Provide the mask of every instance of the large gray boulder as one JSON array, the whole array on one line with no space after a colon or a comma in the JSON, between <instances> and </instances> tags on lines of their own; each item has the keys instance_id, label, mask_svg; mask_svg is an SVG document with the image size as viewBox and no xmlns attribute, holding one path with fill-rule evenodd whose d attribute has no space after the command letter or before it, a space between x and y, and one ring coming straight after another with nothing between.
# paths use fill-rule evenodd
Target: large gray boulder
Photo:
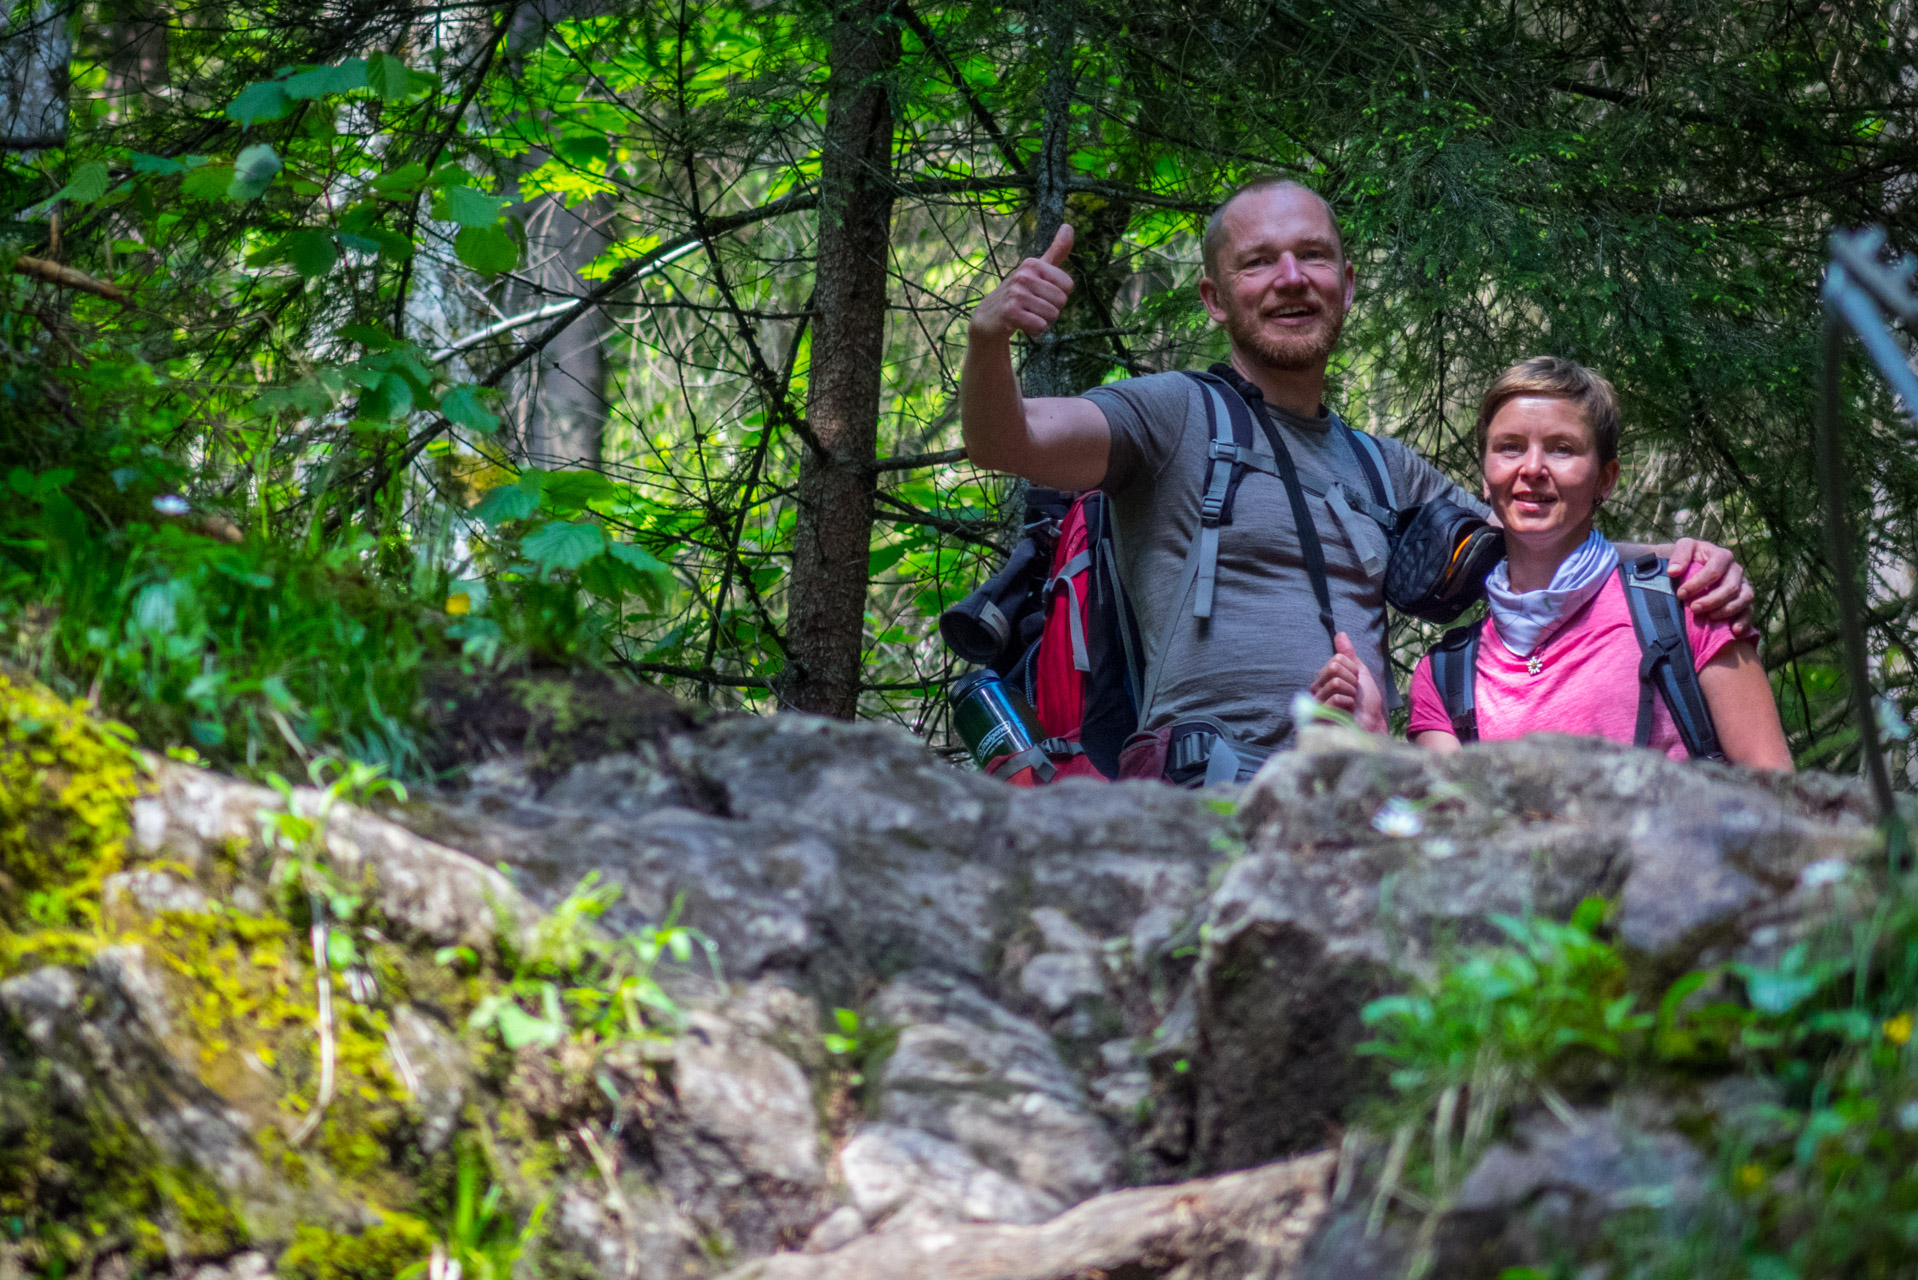
<instances>
[{"instance_id":1,"label":"large gray boulder","mask_svg":"<svg viewBox=\"0 0 1918 1280\"><path fill-rule=\"evenodd\" d=\"M1331 1197L1332 1145L1377 1077L1354 1050L1366 1001L1434 971L1450 950L1495 938L1494 914L1564 916L1593 893L1616 903L1615 929L1647 986L1703 960L1774 955L1843 896L1878 849L1860 788L1837 778L1774 779L1566 738L1475 746L1446 758L1350 733L1311 731L1242 790L1200 795L1156 785L1077 782L1025 792L950 766L897 727L778 716L727 720L565 768L504 758L474 769L466 786L379 813L336 805L320 838L330 872L365 898L369 930L414 965L391 997L355 978L344 996L378 1009L404 1099L407 1157L448 1161L455 1131L483 1128L508 1191L550 1209L534 1261L559 1273L629 1277L837 1277L1295 1276L1312 1256L1355 1278L1364 1258L1404 1260L1402 1223L1368 1236ZM300 1212L353 1231L379 1215L317 1175L295 1194L263 1156L289 1127L279 1099L198 1069L190 986L147 980L136 951L19 975L0 986L9 1078L40 1078L125 1120L150 1148L282 1224L251 1241L270 1260ZM676 920L714 942L720 964L661 969L682 1015L649 1043L581 1038L511 1052L432 1004L464 981L432 956L512 954L540 918L590 874L621 893L595 927L618 936ZM110 925L276 909L275 793L161 761L134 811L131 856L102 894ZM1696 1170L1656 1123L1641 1136L1595 1120L1589 1134L1522 1128L1471 1173L1437 1240L1473 1265L1526 1257L1546 1238L1580 1239L1657 1163L1680 1185ZM852 1011L855 1047L825 1050L835 1008ZM308 789L293 804L317 814L323 798Z\"/></svg>"},{"instance_id":2,"label":"large gray boulder","mask_svg":"<svg viewBox=\"0 0 1918 1280\"><path fill-rule=\"evenodd\" d=\"M1300 750L1275 756L1246 788L1239 810L1249 832L1248 853L1232 861L1207 902L1194 1019L1172 1038L1191 1065L1196 1088L1195 1153L1201 1168L1241 1167L1329 1141L1352 1099L1376 1086L1377 1076L1352 1056L1364 1003L1432 967L1446 949L1498 940L1493 915L1567 917L1583 898L1599 894L1617 902L1616 931L1652 983L1675 976L1704 959L1777 950L1794 936L1792 923L1815 919L1851 866L1880 848L1859 788L1826 777L1767 778L1728 767L1677 762L1647 751L1555 735L1482 745L1444 757L1361 733L1308 730Z\"/></svg>"}]
</instances>

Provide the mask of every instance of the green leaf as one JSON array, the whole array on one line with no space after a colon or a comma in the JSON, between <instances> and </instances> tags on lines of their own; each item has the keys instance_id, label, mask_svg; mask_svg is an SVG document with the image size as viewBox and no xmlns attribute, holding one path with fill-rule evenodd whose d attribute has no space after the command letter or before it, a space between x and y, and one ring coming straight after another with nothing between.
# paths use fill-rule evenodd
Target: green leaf
<instances>
[{"instance_id":1,"label":"green leaf","mask_svg":"<svg viewBox=\"0 0 1918 1280\"><path fill-rule=\"evenodd\" d=\"M290 78L281 84L287 98L299 100L317 98L324 95L344 93L367 87L367 63L355 57L335 66L320 66Z\"/></svg>"},{"instance_id":2,"label":"green leaf","mask_svg":"<svg viewBox=\"0 0 1918 1280\"><path fill-rule=\"evenodd\" d=\"M257 144L243 149L235 159L232 180L225 193L233 199L250 200L260 197L283 168L283 164L271 146L266 144Z\"/></svg>"},{"instance_id":3,"label":"green leaf","mask_svg":"<svg viewBox=\"0 0 1918 1280\"><path fill-rule=\"evenodd\" d=\"M558 471L545 474L540 483L550 507L562 514L584 509L593 502L608 499L617 494L618 488L604 475L595 471Z\"/></svg>"},{"instance_id":4,"label":"green leaf","mask_svg":"<svg viewBox=\"0 0 1918 1280\"><path fill-rule=\"evenodd\" d=\"M202 199L213 199L225 197L234 180L234 166L225 164L207 166L188 173L181 183L182 194Z\"/></svg>"},{"instance_id":5,"label":"green leaf","mask_svg":"<svg viewBox=\"0 0 1918 1280\"><path fill-rule=\"evenodd\" d=\"M353 967L359 961L359 952L351 936L343 931L336 929L330 929L327 934L325 949L328 963L335 969L345 969Z\"/></svg>"},{"instance_id":6,"label":"green leaf","mask_svg":"<svg viewBox=\"0 0 1918 1280\"><path fill-rule=\"evenodd\" d=\"M435 216L456 222L465 227L491 227L498 221L501 210L510 200L487 194L468 186L452 186L445 189L442 200L436 203Z\"/></svg>"},{"instance_id":7,"label":"green leaf","mask_svg":"<svg viewBox=\"0 0 1918 1280\"><path fill-rule=\"evenodd\" d=\"M90 161L77 166L68 182L56 195L55 199L67 199L79 204L90 204L102 198L108 191L110 176L107 164L100 161Z\"/></svg>"},{"instance_id":8,"label":"green leaf","mask_svg":"<svg viewBox=\"0 0 1918 1280\"><path fill-rule=\"evenodd\" d=\"M1753 1007L1763 1013L1778 1015L1787 1013L1815 993L1821 984L1818 976L1774 971L1754 971L1745 974L1747 995Z\"/></svg>"},{"instance_id":9,"label":"green leaf","mask_svg":"<svg viewBox=\"0 0 1918 1280\"><path fill-rule=\"evenodd\" d=\"M521 482L492 489L469 514L492 527L510 520L525 520L539 509L540 497L537 487L528 487Z\"/></svg>"},{"instance_id":10,"label":"green leaf","mask_svg":"<svg viewBox=\"0 0 1918 1280\"><path fill-rule=\"evenodd\" d=\"M364 84L376 93L384 102L396 102L408 96L418 87L415 75L400 58L384 53L374 53L365 61Z\"/></svg>"},{"instance_id":11,"label":"green leaf","mask_svg":"<svg viewBox=\"0 0 1918 1280\"><path fill-rule=\"evenodd\" d=\"M339 335L372 351L388 351L399 345L398 341L383 329L375 325L355 322L343 325L338 330Z\"/></svg>"},{"instance_id":12,"label":"green leaf","mask_svg":"<svg viewBox=\"0 0 1918 1280\"><path fill-rule=\"evenodd\" d=\"M559 1043L566 1031L563 1025L551 1019L537 1018L527 1014L516 1004L508 1003L499 1010L496 1023L502 1042L507 1049L514 1050L528 1046L551 1047Z\"/></svg>"},{"instance_id":13,"label":"green leaf","mask_svg":"<svg viewBox=\"0 0 1918 1280\"><path fill-rule=\"evenodd\" d=\"M357 234L366 240L373 242L381 256L391 261L400 262L410 259L415 254L415 244L403 233L384 227L370 226L361 229Z\"/></svg>"},{"instance_id":14,"label":"green leaf","mask_svg":"<svg viewBox=\"0 0 1918 1280\"><path fill-rule=\"evenodd\" d=\"M428 174L423 164L415 161L374 179L369 186L378 194L395 197L414 194L427 182Z\"/></svg>"},{"instance_id":15,"label":"green leaf","mask_svg":"<svg viewBox=\"0 0 1918 1280\"><path fill-rule=\"evenodd\" d=\"M291 102L281 81L266 81L253 84L244 89L226 109L226 114L246 129L258 122L281 119L291 108Z\"/></svg>"},{"instance_id":16,"label":"green leaf","mask_svg":"<svg viewBox=\"0 0 1918 1280\"><path fill-rule=\"evenodd\" d=\"M455 240L455 252L460 262L485 275L495 275L513 268L518 263L518 248L511 236L501 228L494 226L479 227L469 226L462 229Z\"/></svg>"},{"instance_id":17,"label":"green leaf","mask_svg":"<svg viewBox=\"0 0 1918 1280\"><path fill-rule=\"evenodd\" d=\"M469 386L459 386L448 391L440 400L439 411L449 420L458 425L483 434L489 434L499 428L500 419L487 410L481 400L476 388Z\"/></svg>"},{"instance_id":18,"label":"green leaf","mask_svg":"<svg viewBox=\"0 0 1918 1280\"><path fill-rule=\"evenodd\" d=\"M361 398L357 407L357 417L378 421L398 422L412 412L415 401L412 386L405 378L395 373L388 373L379 377Z\"/></svg>"},{"instance_id":19,"label":"green leaf","mask_svg":"<svg viewBox=\"0 0 1918 1280\"><path fill-rule=\"evenodd\" d=\"M526 537L521 545L522 552L542 570L576 569L604 549L606 536L598 525L585 522L556 522L545 525Z\"/></svg>"},{"instance_id":20,"label":"green leaf","mask_svg":"<svg viewBox=\"0 0 1918 1280\"><path fill-rule=\"evenodd\" d=\"M643 548L631 543L613 542L605 549L613 558L642 572L658 576L670 576L672 569Z\"/></svg>"},{"instance_id":21,"label":"green leaf","mask_svg":"<svg viewBox=\"0 0 1918 1280\"><path fill-rule=\"evenodd\" d=\"M184 171L189 167L177 160L135 152L130 156L134 173L172 174Z\"/></svg>"},{"instance_id":22,"label":"green leaf","mask_svg":"<svg viewBox=\"0 0 1918 1280\"><path fill-rule=\"evenodd\" d=\"M309 229L293 233L282 239L280 250L302 277L311 279L329 274L339 262L340 254L333 235L323 230Z\"/></svg>"}]
</instances>

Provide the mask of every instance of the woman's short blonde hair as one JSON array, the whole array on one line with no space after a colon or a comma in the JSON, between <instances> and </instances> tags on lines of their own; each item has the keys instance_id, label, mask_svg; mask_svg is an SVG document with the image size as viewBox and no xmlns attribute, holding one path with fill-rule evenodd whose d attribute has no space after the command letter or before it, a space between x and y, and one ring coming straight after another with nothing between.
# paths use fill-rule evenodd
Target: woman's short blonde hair
<instances>
[{"instance_id":1,"label":"woman's short blonde hair","mask_svg":"<svg viewBox=\"0 0 1918 1280\"><path fill-rule=\"evenodd\" d=\"M1490 423L1504 403L1518 396L1545 396L1565 399L1579 407L1592 433L1600 463L1611 462L1617 458L1621 424L1618 396L1611 382L1598 373L1570 359L1553 356L1537 356L1516 363L1503 372L1482 397L1476 425L1476 445L1482 462L1486 454Z\"/></svg>"}]
</instances>

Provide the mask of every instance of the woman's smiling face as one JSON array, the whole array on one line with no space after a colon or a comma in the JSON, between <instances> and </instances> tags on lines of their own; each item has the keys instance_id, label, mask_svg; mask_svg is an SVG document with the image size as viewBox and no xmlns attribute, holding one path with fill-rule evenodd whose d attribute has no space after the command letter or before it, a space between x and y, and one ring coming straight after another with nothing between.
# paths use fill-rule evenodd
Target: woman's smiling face
<instances>
[{"instance_id":1,"label":"woman's smiling face","mask_svg":"<svg viewBox=\"0 0 1918 1280\"><path fill-rule=\"evenodd\" d=\"M1619 471L1616 460L1600 462L1592 429L1578 404L1556 396L1518 395L1501 405L1488 426L1483 464L1484 492L1508 535L1532 544L1574 545L1589 534L1598 503L1614 486Z\"/></svg>"}]
</instances>

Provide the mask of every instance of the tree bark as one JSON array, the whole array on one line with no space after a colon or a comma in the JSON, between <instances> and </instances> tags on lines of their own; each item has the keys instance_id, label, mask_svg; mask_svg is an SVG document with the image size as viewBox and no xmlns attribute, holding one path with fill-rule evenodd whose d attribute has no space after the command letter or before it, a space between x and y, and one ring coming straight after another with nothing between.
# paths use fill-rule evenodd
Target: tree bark
<instances>
[{"instance_id":1,"label":"tree bark","mask_svg":"<svg viewBox=\"0 0 1918 1280\"><path fill-rule=\"evenodd\" d=\"M853 0L835 6L830 38L828 103L820 182L821 190L807 415L824 454L809 449L800 468L786 637L787 663L779 683L782 702L794 708L851 720L858 708L875 484L874 471L885 331L892 194L891 164L895 122L887 81L900 59L900 40L888 0Z\"/></svg>"},{"instance_id":2,"label":"tree bark","mask_svg":"<svg viewBox=\"0 0 1918 1280\"><path fill-rule=\"evenodd\" d=\"M532 465L557 469L596 468L602 463L604 434L609 419L608 366L603 347L609 328L604 312L596 307L583 314L514 377L511 398L522 457ZM505 310L513 315L589 291L579 271L600 256L612 243L610 201L594 195L569 209L559 195L539 195L512 207L525 232L526 261L504 295ZM559 22L599 11L595 0L534 0L517 11L508 34L509 65L521 65ZM536 146L518 161L520 174L531 173L550 157Z\"/></svg>"}]
</instances>

